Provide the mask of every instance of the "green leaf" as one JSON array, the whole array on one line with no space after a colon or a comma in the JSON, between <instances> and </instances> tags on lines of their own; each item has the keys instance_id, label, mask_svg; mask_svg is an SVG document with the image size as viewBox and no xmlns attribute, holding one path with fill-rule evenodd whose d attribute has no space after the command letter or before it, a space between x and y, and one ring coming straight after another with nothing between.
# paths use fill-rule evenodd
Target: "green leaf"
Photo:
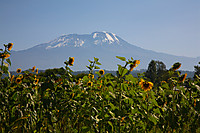
<instances>
[{"instance_id":1,"label":"green leaf","mask_svg":"<svg viewBox=\"0 0 200 133\"><path fill-rule=\"evenodd\" d=\"M128 101L129 99L129 104L132 105L133 105L134 102L133 99L129 98Z\"/></svg>"},{"instance_id":2,"label":"green leaf","mask_svg":"<svg viewBox=\"0 0 200 133\"><path fill-rule=\"evenodd\" d=\"M90 70L92 70L91 67L87 66L86 67Z\"/></svg>"},{"instance_id":3,"label":"green leaf","mask_svg":"<svg viewBox=\"0 0 200 133\"><path fill-rule=\"evenodd\" d=\"M128 92L133 96L135 96L135 92L136 94L135 90L132 89Z\"/></svg>"},{"instance_id":4,"label":"green leaf","mask_svg":"<svg viewBox=\"0 0 200 133\"><path fill-rule=\"evenodd\" d=\"M117 108L113 105L115 104L109 103L110 106L112 110L115 110Z\"/></svg>"},{"instance_id":5,"label":"green leaf","mask_svg":"<svg viewBox=\"0 0 200 133\"><path fill-rule=\"evenodd\" d=\"M12 96L13 101L14 100L17 100L18 95L16 91Z\"/></svg>"},{"instance_id":6,"label":"green leaf","mask_svg":"<svg viewBox=\"0 0 200 133\"><path fill-rule=\"evenodd\" d=\"M152 110L154 111L154 112L160 115L161 115L160 109L158 108Z\"/></svg>"},{"instance_id":7,"label":"green leaf","mask_svg":"<svg viewBox=\"0 0 200 133\"><path fill-rule=\"evenodd\" d=\"M94 61L97 62L98 62L99 59L94 57Z\"/></svg>"},{"instance_id":8,"label":"green leaf","mask_svg":"<svg viewBox=\"0 0 200 133\"><path fill-rule=\"evenodd\" d=\"M152 121L156 126L157 122L157 119L153 116L151 115L148 117L150 121Z\"/></svg>"},{"instance_id":9,"label":"green leaf","mask_svg":"<svg viewBox=\"0 0 200 133\"><path fill-rule=\"evenodd\" d=\"M84 76L82 80L84 82L88 82L89 80L88 76Z\"/></svg>"},{"instance_id":10,"label":"green leaf","mask_svg":"<svg viewBox=\"0 0 200 133\"><path fill-rule=\"evenodd\" d=\"M101 63L100 62L96 62L97 65L101 65Z\"/></svg>"},{"instance_id":11,"label":"green leaf","mask_svg":"<svg viewBox=\"0 0 200 133\"><path fill-rule=\"evenodd\" d=\"M11 78L11 75L9 71L8 72L8 77Z\"/></svg>"},{"instance_id":12,"label":"green leaf","mask_svg":"<svg viewBox=\"0 0 200 133\"><path fill-rule=\"evenodd\" d=\"M10 67L11 66L11 62L9 57L8 59L5 60L9 63Z\"/></svg>"},{"instance_id":13,"label":"green leaf","mask_svg":"<svg viewBox=\"0 0 200 133\"><path fill-rule=\"evenodd\" d=\"M135 83L139 80L136 78L132 76L134 75L130 74L129 75L125 75L125 80L130 81L128 82L133 81L131 82Z\"/></svg>"},{"instance_id":14,"label":"green leaf","mask_svg":"<svg viewBox=\"0 0 200 133\"><path fill-rule=\"evenodd\" d=\"M4 66L1 66L3 72L7 74L8 72L8 67Z\"/></svg>"},{"instance_id":15,"label":"green leaf","mask_svg":"<svg viewBox=\"0 0 200 133\"><path fill-rule=\"evenodd\" d=\"M121 88L125 91L127 91L128 85L129 84L123 84L125 83L121 84Z\"/></svg>"},{"instance_id":16,"label":"green leaf","mask_svg":"<svg viewBox=\"0 0 200 133\"><path fill-rule=\"evenodd\" d=\"M114 92L114 90L112 86L109 86L108 88L110 92Z\"/></svg>"},{"instance_id":17,"label":"green leaf","mask_svg":"<svg viewBox=\"0 0 200 133\"><path fill-rule=\"evenodd\" d=\"M169 87L167 83L165 83L160 87L167 89L169 89Z\"/></svg>"},{"instance_id":18,"label":"green leaf","mask_svg":"<svg viewBox=\"0 0 200 133\"><path fill-rule=\"evenodd\" d=\"M92 63L94 62L88 59L89 62Z\"/></svg>"},{"instance_id":19,"label":"green leaf","mask_svg":"<svg viewBox=\"0 0 200 133\"><path fill-rule=\"evenodd\" d=\"M118 72L120 76L122 73L122 66L120 65L118 65Z\"/></svg>"},{"instance_id":20,"label":"green leaf","mask_svg":"<svg viewBox=\"0 0 200 133\"><path fill-rule=\"evenodd\" d=\"M108 73L103 76L107 79L114 79L114 76L110 73Z\"/></svg>"},{"instance_id":21,"label":"green leaf","mask_svg":"<svg viewBox=\"0 0 200 133\"><path fill-rule=\"evenodd\" d=\"M138 113L138 109L136 108L132 108L131 111L132 114L134 114Z\"/></svg>"},{"instance_id":22,"label":"green leaf","mask_svg":"<svg viewBox=\"0 0 200 133\"><path fill-rule=\"evenodd\" d=\"M112 133L114 130L114 128L112 122L108 121L108 123L111 127L112 129Z\"/></svg>"},{"instance_id":23,"label":"green leaf","mask_svg":"<svg viewBox=\"0 0 200 133\"><path fill-rule=\"evenodd\" d=\"M128 71L128 69L124 68L123 69L122 78Z\"/></svg>"},{"instance_id":24,"label":"green leaf","mask_svg":"<svg viewBox=\"0 0 200 133\"><path fill-rule=\"evenodd\" d=\"M97 66L96 65L94 69L99 69L101 68Z\"/></svg>"},{"instance_id":25,"label":"green leaf","mask_svg":"<svg viewBox=\"0 0 200 133\"><path fill-rule=\"evenodd\" d=\"M83 126L82 129L83 132L87 132L91 129L89 127L85 126Z\"/></svg>"},{"instance_id":26,"label":"green leaf","mask_svg":"<svg viewBox=\"0 0 200 133\"><path fill-rule=\"evenodd\" d=\"M123 61L126 61L126 58L124 57L117 56L115 57Z\"/></svg>"},{"instance_id":27,"label":"green leaf","mask_svg":"<svg viewBox=\"0 0 200 133\"><path fill-rule=\"evenodd\" d=\"M2 63L7 67L9 67L9 64L5 62Z\"/></svg>"},{"instance_id":28,"label":"green leaf","mask_svg":"<svg viewBox=\"0 0 200 133\"><path fill-rule=\"evenodd\" d=\"M107 114L104 115L105 118L109 118L111 116Z\"/></svg>"}]
</instances>

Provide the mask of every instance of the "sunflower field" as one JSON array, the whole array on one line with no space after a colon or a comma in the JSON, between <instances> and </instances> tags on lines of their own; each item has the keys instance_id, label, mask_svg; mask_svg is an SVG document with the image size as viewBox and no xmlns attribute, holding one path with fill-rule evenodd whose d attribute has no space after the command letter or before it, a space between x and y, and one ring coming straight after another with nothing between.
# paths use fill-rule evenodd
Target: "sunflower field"
<instances>
[{"instance_id":1,"label":"sunflower field","mask_svg":"<svg viewBox=\"0 0 200 133\"><path fill-rule=\"evenodd\" d=\"M143 74L139 74L138 77L134 77L130 72L140 64L140 60L128 59L116 56L121 61L123 65L118 65L118 69L116 72L116 76L110 73L105 74L104 70L100 68L101 63L97 57L90 61L87 67L90 73L78 79L73 76L71 68L74 64L75 58L71 57L64 62L65 68L59 71L51 71L43 73L39 73L35 66L29 70L24 71L19 68L15 71L19 74L13 76L8 69L11 64L9 57L13 44L4 45L5 49L1 49L0 54L1 63L0 70L0 132L5 133L32 132L36 133L41 132L72 133L96 132L105 133L142 132L193 132L191 133L200 132L200 79L197 75L195 79L190 79L186 78L187 74L180 75L178 70L182 64L176 62L167 72L169 77L156 85L149 81ZM7 76L2 76L6 74Z\"/></svg>"}]
</instances>

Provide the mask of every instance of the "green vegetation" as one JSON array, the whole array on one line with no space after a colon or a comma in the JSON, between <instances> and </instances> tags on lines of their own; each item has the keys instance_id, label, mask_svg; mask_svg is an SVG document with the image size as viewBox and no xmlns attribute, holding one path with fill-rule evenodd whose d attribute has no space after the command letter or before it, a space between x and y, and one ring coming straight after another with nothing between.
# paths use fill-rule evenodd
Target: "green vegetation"
<instances>
[{"instance_id":1,"label":"green vegetation","mask_svg":"<svg viewBox=\"0 0 200 133\"><path fill-rule=\"evenodd\" d=\"M194 80L186 79L187 74L180 74L179 70L181 63L176 63L168 71L161 62L152 61L146 73L137 75L139 77L135 77L130 73L141 62L132 58L127 60L125 57L116 57L122 61L123 65L118 64L118 70L116 76L110 73L104 73L104 70L100 69L100 64L98 57L93 60L89 60L90 64L86 67L89 69L89 74L72 75L73 71L69 68L73 66L75 58L71 57L65 62L65 68L55 69L50 69L38 74L38 70L34 67L27 71L15 70L19 74L15 76L9 74L8 67L11 63L6 54L10 55L9 50L9 45L4 45L6 50L1 50L0 56L1 62L1 75L8 72L8 76L0 79L0 131L4 133L11 132L75 132L153 132L200 132L200 78L196 75ZM149 76L154 72L154 77ZM151 69L156 70L151 72Z\"/></svg>"}]
</instances>

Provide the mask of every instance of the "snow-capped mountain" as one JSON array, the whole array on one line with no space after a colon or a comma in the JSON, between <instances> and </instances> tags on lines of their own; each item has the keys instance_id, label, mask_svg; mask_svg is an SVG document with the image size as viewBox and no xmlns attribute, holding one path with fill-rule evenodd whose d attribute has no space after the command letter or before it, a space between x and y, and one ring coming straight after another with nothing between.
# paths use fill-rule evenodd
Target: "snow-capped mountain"
<instances>
[{"instance_id":1,"label":"snow-capped mountain","mask_svg":"<svg viewBox=\"0 0 200 133\"><path fill-rule=\"evenodd\" d=\"M116 60L116 56L122 56L128 58L132 57L135 59L141 60L141 64L139 65L137 69L145 69L148 67L148 63L152 60L156 60L163 61L167 67L171 67L172 64L176 62L182 62L182 69L189 70L193 71L193 66L197 64L199 58L193 58L178 56L171 55L163 53L160 53L149 50L143 49L137 46L131 44L127 42L118 36L112 33L108 32L94 32L90 34L82 34L84 35L75 34L63 35L53 40L46 43L40 44L28 49L20 51L12 51L12 55L11 57L12 63L11 70L15 70L20 67L20 68L25 69L32 68L30 67L35 66L40 69L44 69L64 66L64 61L68 59L68 57L75 57L75 63L72 70L87 70L86 65L88 65L88 59L92 60L94 56L95 57L99 58L102 64L101 68L111 70L117 70L117 64L122 62L117 59Z\"/></svg>"},{"instance_id":2,"label":"snow-capped mountain","mask_svg":"<svg viewBox=\"0 0 200 133\"><path fill-rule=\"evenodd\" d=\"M76 34L63 35L47 43L49 45L45 45L45 49L49 49L61 47L88 47L94 45L102 46L103 45L123 45L120 42L120 38L117 36L115 34L103 31L104 32L94 32L91 34L80 35ZM41 46L40 44L39 46Z\"/></svg>"}]
</instances>

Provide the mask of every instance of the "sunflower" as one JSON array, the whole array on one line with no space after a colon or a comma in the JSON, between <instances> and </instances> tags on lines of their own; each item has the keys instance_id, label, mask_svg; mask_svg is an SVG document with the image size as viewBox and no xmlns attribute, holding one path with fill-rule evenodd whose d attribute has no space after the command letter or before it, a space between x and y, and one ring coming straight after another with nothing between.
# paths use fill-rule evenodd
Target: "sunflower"
<instances>
[{"instance_id":1,"label":"sunflower","mask_svg":"<svg viewBox=\"0 0 200 133\"><path fill-rule=\"evenodd\" d=\"M8 50L10 51L12 49L13 45L13 43L8 43Z\"/></svg>"},{"instance_id":2,"label":"sunflower","mask_svg":"<svg viewBox=\"0 0 200 133\"><path fill-rule=\"evenodd\" d=\"M87 86L93 86L93 82L89 81L87 84Z\"/></svg>"},{"instance_id":3,"label":"sunflower","mask_svg":"<svg viewBox=\"0 0 200 133\"><path fill-rule=\"evenodd\" d=\"M144 91L148 91L152 89L153 85L153 83L151 82L144 81L142 78L140 82L139 83L139 84Z\"/></svg>"},{"instance_id":4,"label":"sunflower","mask_svg":"<svg viewBox=\"0 0 200 133\"><path fill-rule=\"evenodd\" d=\"M137 67L140 63L140 60L134 60L133 64L130 65L130 67L129 71L133 71L133 69Z\"/></svg>"},{"instance_id":5,"label":"sunflower","mask_svg":"<svg viewBox=\"0 0 200 133\"><path fill-rule=\"evenodd\" d=\"M104 70L100 69L102 70L99 70L99 72L102 76L103 75L105 74Z\"/></svg>"},{"instance_id":6,"label":"sunflower","mask_svg":"<svg viewBox=\"0 0 200 133\"><path fill-rule=\"evenodd\" d=\"M179 82L184 82L187 76L187 73L184 74L179 77Z\"/></svg>"},{"instance_id":7,"label":"sunflower","mask_svg":"<svg viewBox=\"0 0 200 133\"><path fill-rule=\"evenodd\" d=\"M37 84L38 84L39 80L40 79L35 79L34 83Z\"/></svg>"},{"instance_id":8,"label":"sunflower","mask_svg":"<svg viewBox=\"0 0 200 133\"><path fill-rule=\"evenodd\" d=\"M178 70L181 66L181 63L177 62L178 63L173 64L172 69L174 71Z\"/></svg>"},{"instance_id":9,"label":"sunflower","mask_svg":"<svg viewBox=\"0 0 200 133\"><path fill-rule=\"evenodd\" d=\"M16 71L17 73L21 73L22 69L20 68L19 67Z\"/></svg>"},{"instance_id":10,"label":"sunflower","mask_svg":"<svg viewBox=\"0 0 200 133\"><path fill-rule=\"evenodd\" d=\"M69 61L68 62L69 66L72 66L74 63L74 57L69 57Z\"/></svg>"},{"instance_id":11,"label":"sunflower","mask_svg":"<svg viewBox=\"0 0 200 133\"><path fill-rule=\"evenodd\" d=\"M11 56L9 55L11 54L6 54L4 53L0 55L0 58L5 58L5 59Z\"/></svg>"},{"instance_id":12,"label":"sunflower","mask_svg":"<svg viewBox=\"0 0 200 133\"><path fill-rule=\"evenodd\" d=\"M33 73L36 67L35 66L31 69L32 71Z\"/></svg>"},{"instance_id":13,"label":"sunflower","mask_svg":"<svg viewBox=\"0 0 200 133\"><path fill-rule=\"evenodd\" d=\"M36 74L38 74L38 67L36 70Z\"/></svg>"},{"instance_id":14,"label":"sunflower","mask_svg":"<svg viewBox=\"0 0 200 133\"><path fill-rule=\"evenodd\" d=\"M23 76L22 73L21 75L20 73L19 78L21 78L22 80Z\"/></svg>"},{"instance_id":15,"label":"sunflower","mask_svg":"<svg viewBox=\"0 0 200 133\"><path fill-rule=\"evenodd\" d=\"M94 78L94 75L93 74L89 74L88 77L92 79Z\"/></svg>"},{"instance_id":16,"label":"sunflower","mask_svg":"<svg viewBox=\"0 0 200 133\"><path fill-rule=\"evenodd\" d=\"M14 81L18 84L20 84L22 81L20 77L16 78L16 81Z\"/></svg>"}]
</instances>

